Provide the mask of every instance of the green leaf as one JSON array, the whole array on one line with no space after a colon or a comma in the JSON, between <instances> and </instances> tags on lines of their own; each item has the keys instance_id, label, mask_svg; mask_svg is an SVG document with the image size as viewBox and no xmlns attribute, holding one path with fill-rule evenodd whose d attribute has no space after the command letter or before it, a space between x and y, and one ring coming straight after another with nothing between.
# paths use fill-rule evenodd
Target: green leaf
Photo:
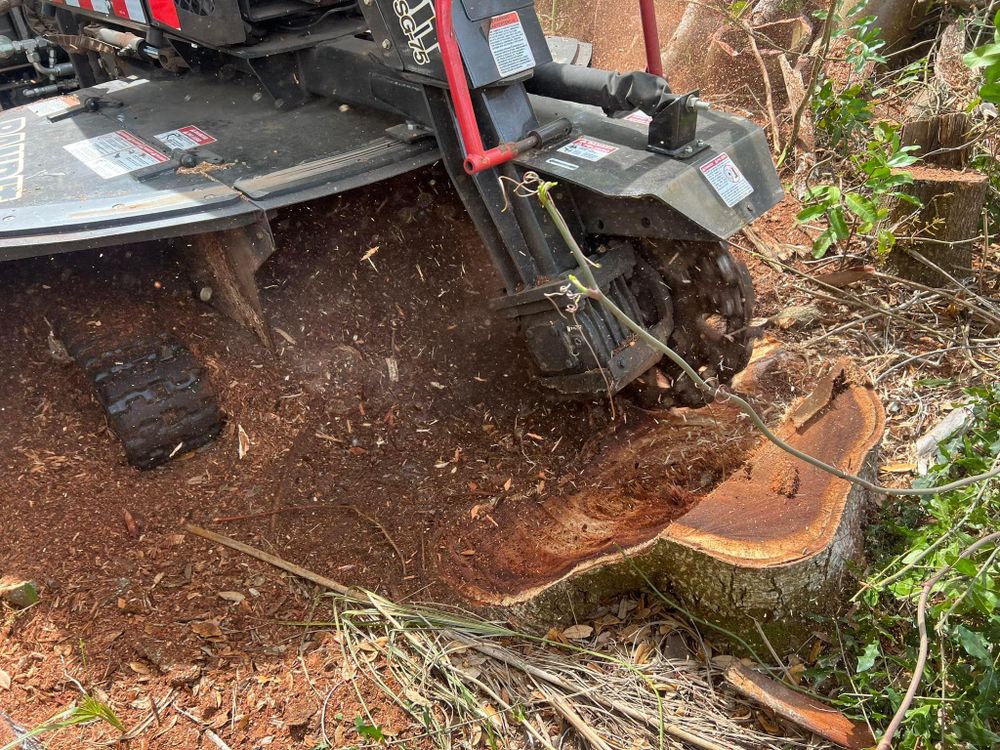
<instances>
[{"instance_id":1,"label":"green leaf","mask_svg":"<svg viewBox=\"0 0 1000 750\"><path fill-rule=\"evenodd\" d=\"M850 234L850 230L846 221L842 207L837 207L828 212L828 216L829 224L837 240L845 240L849 238Z\"/></svg>"},{"instance_id":2,"label":"green leaf","mask_svg":"<svg viewBox=\"0 0 1000 750\"><path fill-rule=\"evenodd\" d=\"M819 235L813 244L812 256L815 258L822 258L833 243L834 239L832 230L828 228Z\"/></svg>"},{"instance_id":3,"label":"green leaf","mask_svg":"<svg viewBox=\"0 0 1000 750\"><path fill-rule=\"evenodd\" d=\"M975 69L989 66L1000 61L1000 45L994 44L987 44L979 47L968 53L963 56L963 61L966 66Z\"/></svg>"},{"instance_id":4,"label":"green leaf","mask_svg":"<svg viewBox=\"0 0 1000 750\"><path fill-rule=\"evenodd\" d=\"M382 742L386 739L380 727L368 724L363 720L361 716L355 716L355 728L359 736L373 741Z\"/></svg>"},{"instance_id":5,"label":"green leaf","mask_svg":"<svg viewBox=\"0 0 1000 750\"><path fill-rule=\"evenodd\" d=\"M873 202L855 192L849 192L844 195L844 203L849 210L865 222L872 224L878 221L877 207Z\"/></svg>"},{"instance_id":6,"label":"green leaf","mask_svg":"<svg viewBox=\"0 0 1000 750\"><path fill-rule=\"evenodd\" d=\"M989 645L982 633L977 632L969 629L963 625L957 625L953 631L962 647L970 656L985 665L989 665L993 662L990 653Z\"/></svg>"},{"instance_id":7,"label":"green leaf","mask_svg":"<svg viewBox=\"0 0 1000 750\"><path fill-rule=\"evenodd\" d=\"M796 217L796 222L800 224L806 223L825 215L828 207L824 204L817 204L806 208L799 212Z\"/></svg>"},{"instance_id":8,"label":"green leaf","mask_svg":"<svg viewBox=\"0 0 1000 750\"><path fill-rule=\"evenodd\" d=\"M863 652L859 657L856 671L857 675L866 672L872 669L880 655L879 645L877 641L873 641L866 646Z\"/></svg>"},{"instance_id":9,"label":"green leaf","mask_svg":"<svg viewBox=\"0 0 1000 750\"><path fill-rule=\"evenodd\" d=\"M980 88L979 94L982 99L988 102L996 103L1000 103L1000 83L988 83Z\"/></svg>"}]
</instances>

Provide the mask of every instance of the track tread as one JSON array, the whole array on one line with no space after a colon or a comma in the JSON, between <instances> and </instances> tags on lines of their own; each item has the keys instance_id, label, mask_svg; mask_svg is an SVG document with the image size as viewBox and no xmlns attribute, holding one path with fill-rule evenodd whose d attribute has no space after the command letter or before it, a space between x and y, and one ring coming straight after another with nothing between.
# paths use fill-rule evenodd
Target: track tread
<instances>
[{"instance_id":1,"label":"track tread","mask_svg":"<svg viewBox=\"0 0 1000 750\"><path fill-rule=\"evenodd\" d=\"M218 436L223 425L223 417L202 365L181 342L166 334L139 338L109 346L106 338L96 338L87 331L63 332L63 343L93 384L110 426L123 444L128 462L137 468L150 469L162 464L174 456L203 446Z\"/></svg>"}]
</instances>

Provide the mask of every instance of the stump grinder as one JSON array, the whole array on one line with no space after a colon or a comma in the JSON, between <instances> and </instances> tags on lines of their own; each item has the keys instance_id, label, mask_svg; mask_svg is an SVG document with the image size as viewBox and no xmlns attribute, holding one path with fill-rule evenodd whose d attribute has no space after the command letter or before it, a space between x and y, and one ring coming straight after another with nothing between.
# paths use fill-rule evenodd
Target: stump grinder
<instances>
[{"instance_id":1,"label":"stump grinder","mask_svg":"<svg viewBox=\"0 0 1000 750\"><path fill-rule=\"evenodd\" d=\"M519 326L543 384L561 394L581 397L619 391L657 366L661 354L636 339L602 308L585 302L568 315L567 277L575 261L538 202L513 196L529 171L557 183L560 206L583 249L598 263L597 279L613 301L708 375L724 382L748 363L753 290L745 268L729 254L725 240L781 200L781 189L762 130L750 122L712 109L696 93L674 94L662 76L651 0L641 2L649 70L618 74L555 59L530 0L49 0L36 8L42 42L0 40L0 55L9 47L59 48L63 60L50 76L59 95L0 112L0 259L7 260L152 240L180 239L202 296L270 342L253 275L275 249L269 221L277 210L442 162L467 209L504 288L493 309ZM70 330L62 340L90 377L133 465L150 466L209 440L219 429L220 415L199 365L181 343L168 337L102 346ZM680 372L663 365L654 380L672 404L698 405L702 396Z\"/></svg>"}]
</instances>

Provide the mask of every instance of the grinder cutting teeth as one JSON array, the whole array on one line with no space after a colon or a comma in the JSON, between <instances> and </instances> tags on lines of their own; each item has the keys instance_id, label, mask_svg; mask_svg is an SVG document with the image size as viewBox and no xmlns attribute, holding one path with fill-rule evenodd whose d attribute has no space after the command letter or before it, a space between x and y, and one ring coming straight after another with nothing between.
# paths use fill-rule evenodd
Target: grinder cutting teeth
<instances>
[{"instance_id":1,"label":"grinder cutting teeth","mask_svg":"<svg viewBox=\"0 0 1000 750\"><path fill-rule=\"evenodd\" d=\"M54 0L40 11L60 32L41 41L0 40L2 54L29 56L45 80L31 81L32 88L76 93L0 113L0 209L0 260L145 240L177 239L189 252L204 295L266 340L269 332L253 274L275 249L268 219L279 209L384 179L440 161L449 172L504 286L494 309L519 324L543 384L562 393L586 396L620 390L655 366L661 355L636 338L604 309L586 301L570 315L571 299L560 292L576 262L538 201L514 198L508 208L500 178L520 183L529 171L559 184L556 195L574 238L600 265L597 279L611 300L708 374L724 381L747 364L752 293L746 271L726 250L724 241L781 199L781 189L762 130L747 120L713 110L695 92L675 94L661 75L651 0L643 0L648 72L614 73L553 61L531 0L139 0L69 3ZM675 371L665 368L675 404L698 404L703 398Z\"/></svg>"},{"instance_id":2,"label":"grinder cutting teeth","mask_svg":"<svg viewBox=\"0 0 1000 750\"><path fill-rule=\"evenodd\" d=\"M661 246L654 245L646 251L671 291L673 327L668 344L710 382L725 384L746 366L752 353L753 336L750 322L753 316L754 294L752 283L745 265L733 257L726 244L721 242L686 242L682 241ZM664 360L659 366L667 374L671 389L657 398L660 405L702 406L709 398L675 365Z\"/></svg>"}]
</instances>

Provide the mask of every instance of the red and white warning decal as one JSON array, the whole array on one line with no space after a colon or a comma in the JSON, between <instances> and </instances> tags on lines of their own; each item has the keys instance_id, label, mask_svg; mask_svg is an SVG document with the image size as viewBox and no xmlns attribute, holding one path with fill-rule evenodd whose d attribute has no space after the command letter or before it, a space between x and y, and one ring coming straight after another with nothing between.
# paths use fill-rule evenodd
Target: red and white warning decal
<instances>
[{"instance_id":1,"label":"red and white warning decal","mask_svg":"<svg viewBox=\"0 0 1000 750\"><path fill-rule=\"evenodd\" d=\"M491 18L488 35L488 43L499 73L501 77L507 77L535 67L535 59L518 13L514 11Z\"/></svg>"},{"instance_id":2,"label":"red and white warning decal","mask_svg":"<svg viewBox=\"0 0 1000 750\"><path fill-rule=\"evenodd\" d=\"M623 118L624 120L640 124L648 124L652 122L652 117L645 113L637 110L628 115Z\"/></svg>"},{"instance_id":3,"label":"red and white warning decal","mask_svg":"<svg viewBox=\"0 0 1000 750\"><path fill-rule=\"evenodd\" d=\"M27 107L31 112L40 117L46 117L63 112L80 104L79 98L74 95L66 95L46 99L42 101L27 105Z\"/></svg>"},{"instance_id":4,"label":"red and white warning decal","mask_svg":"<svg viewBox=\"0 0 1000 750\"><path fill-rule=\"evenodd\" d=\"M147 18L141 0L52 0L53 2L87 11L91 11L110 16L114 16L146 24Z\"/></svg>"},{"instance_id":5,"label":"red and white warning decal","mask_svg":"<svg viewBox=\"0 0 1000 750\"><path fill-rule=\"evenodd\" d=\"M107 179L119 176L168 161L168 157L126 131L120 130L115 132L65 145L65 149L101 177Z\"/></svg>"},{"instance_id":6,"label":"red and white warning decal","mask_svg":"<svg viewBox=\"0 0 1000 750\"><path fill-rule=\"evenodd\" d=\"M593 162L597 162L618 150L618 147L595 139L581 136L575 140L565 145L558 149L559 152L578 157Z\"/></svg>"},{"instance_id":7,"label":"red and white warning decal","mask_svg":"<svg viewBox=\"0 0 1000 750\"><path fill-rule=\"evenodd\" d=\"M217 142L215 138L193 125L189 125L156 135L155 138L171 149L189 149Z\"/></svg>"},{"instance_id":8,"label":"red and white warning decal","mask_svg":"<svg viewBox=\"0 0 1000 750\"><path fill-rule=\"evenodd\" d=\"M753 193L753 188L726 152L722 152L704 164L700 165L699 169L728 207L732 207L748 196Z\"/></svg>"}]
</instances>

